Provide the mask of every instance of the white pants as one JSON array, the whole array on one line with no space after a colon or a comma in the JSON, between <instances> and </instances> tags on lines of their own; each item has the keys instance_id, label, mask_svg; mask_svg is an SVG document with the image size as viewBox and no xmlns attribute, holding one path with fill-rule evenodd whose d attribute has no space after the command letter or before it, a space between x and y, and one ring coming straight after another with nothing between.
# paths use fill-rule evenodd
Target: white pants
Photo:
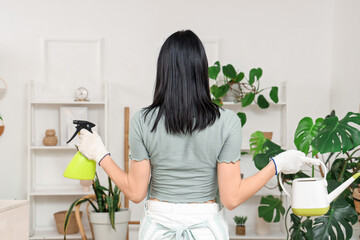
<instances>
[{"instance_id":1,"label":"white pants","mask_svg":"<svg viewBox=\"0 0 360 240\"><path fill-rule=\"evenodd\" d=\"M186 204L170 203L148 200L145 204L145 212L140 223L139 240L169 240L173 239L178 240L229 240L228 229L223 209L219 212L219 206L215 203L193 204Z\"/></svg>"}]
</instances>

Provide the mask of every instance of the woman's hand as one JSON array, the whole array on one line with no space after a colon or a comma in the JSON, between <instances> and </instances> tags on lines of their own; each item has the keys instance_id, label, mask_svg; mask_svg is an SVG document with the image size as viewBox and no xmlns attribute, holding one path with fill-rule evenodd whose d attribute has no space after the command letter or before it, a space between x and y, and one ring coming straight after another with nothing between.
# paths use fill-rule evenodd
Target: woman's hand
<instances>
[{"instance_id":1,"label":"woman's hand","mask_svg":"<svg viewBox=\"0 0 360 240\"><path fill-rule=\"evenodd\" d=\"M284 152L283 152L272 158L275 164L276 170L276 174L282 172L285 174L294 174L300 171L301 167L305 165L305 164L312 165L320 165L320 163L318 159L311 158L307 157L306 156L303 152L296 150L288 150Z\"/></svg>"},{"instance_id":2,"label":"woman's hand","mask_svg":"<svg viewBox=\"0 0 360 240\"><path fill-rule=\"evenodd\" d=\"M96 161L100 166L100 162L105 156L110 154L105 147L101 139L101 138L95 131L92 133L85 129L80 130L79 139L77 146L79 151L90 160Z\"/></svg>"}]
</instances>

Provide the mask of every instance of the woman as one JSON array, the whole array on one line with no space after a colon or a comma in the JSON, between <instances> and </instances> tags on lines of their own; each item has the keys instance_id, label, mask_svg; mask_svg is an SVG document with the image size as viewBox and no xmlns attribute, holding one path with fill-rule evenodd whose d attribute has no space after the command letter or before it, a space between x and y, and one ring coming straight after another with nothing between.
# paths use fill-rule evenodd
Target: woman
<instances>
[{"instance_id":1,"label":"woman","mask_svg":"<svg viewBox=\"0 0 360 240\"><path fill-rule=\"evenodd\" d=\"M228 231L222 205L231 211L259 191L278 172L295 173L305 164L319 164L314 159L308 158L302 153L294 150L286 151L271 159L266 167L253 176L242 180L240 176L241 128L240 120L233 111L221 108L212 102L209 90L208 63L203 46L199 38L192 32L188 30L174 33L163 44L158 58L156 82L153 103L135 113L130 123L130 155L131 163L129 173L122 171L112 159L98 135L82 129L78 149L90 159L95 160L106 172L114 182L131 201L139 204L146 196L145 212L140 225L139 239L221 239L229 239Z\"/></svg>"}]
</instances>

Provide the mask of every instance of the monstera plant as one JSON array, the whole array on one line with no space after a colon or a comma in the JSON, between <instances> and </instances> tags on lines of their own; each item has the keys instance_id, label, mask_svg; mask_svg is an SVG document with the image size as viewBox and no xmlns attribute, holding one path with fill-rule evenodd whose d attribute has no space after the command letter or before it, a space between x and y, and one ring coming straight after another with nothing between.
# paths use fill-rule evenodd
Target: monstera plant
<instances>
[{"instance_id":1,"label":"monstera plant","mask_svg":"<svg viewBox=\"0 0 360 240\"><path fill-rule=\"evenodd\" d=\"M296 148L307 155L311 154L312 157L316 157L323 161L329 170L328 174L325 176L328 182L328 191L330 192L340 185L360 169L360 114L351 112L347 113L340 121L333 110L329 115L324 118L319 118L314 121L308 117L301 119L295 132L294 141ZM353 184L331 203L329 212L323 216L317 217L300 217L290 213L292 225L289 230L288 238L299 240L326 240L330 239L334 240L351 239L353 232L352 225L358 222L358 214L355 209L352 194L354 188L358 186L359 181L355 181ZM260 170L269 163L269 158L276 155L284 150L278 145L268 140L262 141L257 138L252 138L251 143L257 150L257 154L253 157L255 165ZM272 196L268 196L261 199L261 204L258 209L259 216L264 218L268 222L277 220L279 215L284 213L280 200ZM283 175L283 179L277 179L291 184L291 180L301 177L310 177L301 171L296 174ZM315 167L313 167L312 176L314 176ZM323 175L323 171L319 172Z\"/></svg>"},{"instance_id":2,"label":"monstera plant","mask_svg":"<svg viewBox=\"0 0 360 240\"><path fill-rule=\"evenodd\" d=\"M235 103L241 102L241 106L245 107L253 103L257 104L261 108L265 109L269 107L270 104L263 94L263 91L270 89L269 96L274 103L278 103L278 87L274 86L270 88L260 89L260 79L262 76L263 72L261 68L254 68L250 70L248 78L245 76L244 72L237 72L233 66L234 65L229 64L221 66L219 60L212 66L208 70L209 74L209 78L215 80L216 83L211 86L210 90L214 98L211 100L219 106L223 106L223 100L224 96L228 94L232 95ZM237 114L241 120L242 126L246 123L246 114L243 112L238 112ZM221 77L218 77L220 73Z\"/></svg>"}]
</instances>

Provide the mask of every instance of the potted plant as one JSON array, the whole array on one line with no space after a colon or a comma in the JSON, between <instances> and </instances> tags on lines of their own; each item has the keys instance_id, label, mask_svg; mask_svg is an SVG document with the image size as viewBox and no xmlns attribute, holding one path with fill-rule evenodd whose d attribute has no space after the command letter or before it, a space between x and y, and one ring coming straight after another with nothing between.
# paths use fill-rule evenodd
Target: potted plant
<instances>
[{"instance_id":1,"label":"potted plant","mask_svg":"<svg viewBox=\"0 0 360 240\"><path fill-rule=\"evenodd\" d=\"M340 120L335 114L335 111L332 112L324 118L317 118L315 121L309 117L305 117L301 119L295 132L294 141L296 148L307 155L309 154L322 160L329 170L326 176L328 192L330 192L360 170L360 113L348 112L344 118ZM356 180L353 184L331 203L329 212L324 215L314 218L304 217L300 217L292 213L291 218L292 225L289 230L291 239L351 239L353 232L353 226L358 220L358 214L355 209L353 195L354 189L358 188L359 180ZM261 169L269 162L269 158L276 155L284 150L278 145L267 139L263 144L261 152L254 156L255 167ZM271 221L274 213L278 213L276 207L280 205L275 201L259 206L259 214L267 221ZM280 181L290 182L294 179L300 177L310 177L301 171L296 174L286 175ZM311 176L314 176L315 168L313 165ZM323 171L319 167L319 174L323 176Z\"/></svg>"},{"instance_id":2,"label":"potted plant","mask_svg":"<svg viewBox=\"0 0 360 240\"><path fill-rule=\"evenodd\" d=\"M234 218L233 218L236 224L236 235L245 235L246 233L245 223L247 219L247 216L234 216Z\"/></svg>"},{"instance_id":3,"label":"potted plant","mask_svg":"<svg viewBox=\"0 0 360 240\"><path fill-rule=\"evenodd\" d=\"M251 69L249 73L248 79L243 72L237 72L233 66L234 65L229 64L221 67L220 63L218 60L213 66L209 67L209 78L215 80L216 84L214 84L209 88L214 98L211 100L215 103L220 106L224 105L223 104L224 97L232 96L231 100L235 103L241 102L241 106L245 107L253 103L257 104L259 107L264 109L269 107L269 102L262 93L264 91L271 88L260 89L260 79L263 73L262 68L255 68ZM274 103L278 103L278 87L272 86L269 94L270 98ZM243 112L238 112L237 114L241 120L242 126L246 123L246 114ZM220 71L222 74L222 79L218 79Z\"/></svg>"},{"instance_id":4,"label":"potted plant","mask_svg":"<svg viewBox=\"0 0 360 240\"><path fill-rule=\"evenodd\" d=\"M3 134L5 126L4 125L3 119L1 113L0 116L0 136Z\"/></svg>"},{"instance_id":5,"label":"potted plant","mask_svg":"<svg viewBox=\"0 0 360 240\"><path fill-rule=\"evenodd\" d=\"M115 185L114 189L110 178L108 180L109 187L107 188L101 186L97 173L92 185L94 191L94 195L82 197L74 201L67 212L64 225L64 240L66 240L66 230L68 226L70 214L75 206L77 211L82 203L87 202L91 205L93 209L88 216L93 237L98 240L122 240L126 239L128 223L130 219L130 210L128 209L121 208L121 192ZM77 220L82 235L86 235L84 234L80 216Z\"/></svg>"}]
</instances>

